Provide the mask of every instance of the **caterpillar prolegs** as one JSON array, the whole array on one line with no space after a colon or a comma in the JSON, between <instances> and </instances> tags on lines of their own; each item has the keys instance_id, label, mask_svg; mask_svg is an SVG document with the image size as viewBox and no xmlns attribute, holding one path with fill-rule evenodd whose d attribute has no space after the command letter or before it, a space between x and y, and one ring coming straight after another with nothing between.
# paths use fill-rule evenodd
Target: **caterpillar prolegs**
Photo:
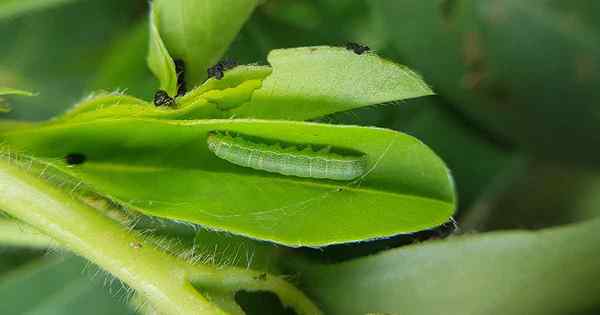
<instances>
[{"instance_id":1,"label":"caterpillar prolegs","mask_svg":"<svg viewBox=\"0 0 600 315\"><path fill-rule=\"evenodd\" d=\"M261 143L245 139L240 136L232 136L221 133L210 133L207 140L209 150L218 157L240 166L281 174L301 177L338 180L352 180L361 176L366 172L367 164L367 156L363 154L346 155L330 152L328 148L319 151L315 151L309 146L303 149L296 146L283 147L278 144L271 144Z\"/></svg>"}]
</instances>

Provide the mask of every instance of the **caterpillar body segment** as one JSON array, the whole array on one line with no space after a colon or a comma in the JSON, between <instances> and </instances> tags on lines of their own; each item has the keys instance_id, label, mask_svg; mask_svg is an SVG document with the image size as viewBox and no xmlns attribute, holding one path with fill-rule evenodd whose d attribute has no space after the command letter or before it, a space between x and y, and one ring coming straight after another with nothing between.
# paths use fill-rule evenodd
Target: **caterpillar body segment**
<instances>
[{"instance_id":1,"label":"caterpillar body segment","mask_svg":"<svg viewBox=\"0 0 600 315\"><path fill-rule=\"evenodd\" d=\"M328 179L346 181L352 180L361 176L366 172L367 162L367 155L343 155L330 152L328 147L315 152L310 146L300 150L297 146L283 147L278 144L269 144L259 143L245 139L240 136L232 136L220 133L210 133L207 139L208 149L218 157L237 165L279 174L309 178Z\"/></svg>"}]
</instances>

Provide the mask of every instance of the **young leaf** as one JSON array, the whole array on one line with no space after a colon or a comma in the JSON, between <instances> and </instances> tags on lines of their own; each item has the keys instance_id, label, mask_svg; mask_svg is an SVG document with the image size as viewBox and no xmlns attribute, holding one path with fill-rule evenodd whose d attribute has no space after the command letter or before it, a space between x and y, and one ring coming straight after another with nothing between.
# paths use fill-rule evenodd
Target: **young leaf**
<instances>
[{"instance_id":1,"label":"young leaf","mask_svg":"<svg viewBox=\"0 0 600 315\"><path fill-rule=\"evenodd\" d=\"M600 251L598 251L600 220L536 232L504 232L456 238L450 240L396 249L372 256L334 265L314 266L298 270L304 287L323 307L326 314L360 315L371 312L412 315L417 314L578 314L599 305L598 294L600 290Z\"/></svg>"},{"instance_id":2,"label":"young leaf","mask_svg":"<svg viewBox=\"0 0 600 315\"><path fill-rule=\"evenodd\" d=\"M384 129L282 121L236 120L174 121L125 119L88 122L51 125L6 132L1 141L25 152L48 160L103 194L111 197L129 207L150 215L192 222L246 236L293 246L317 246L391 236L400 233L408 233L436 226L447 221L454 211L454 188L449 172L441 160L425 145L408 135ZM365 175L353 182L345 182L294 177L238 166L219 158L207 148L207 135L216 131L235 133L291 145L309 145L352 150L366 155L368 162ZM87 158L83 164L69 166L55 161L73 153L83 154Z\"/></svg>"},{"instance_id":3,"label":"young leaf","mask_svg":"<svg viewBox=\"0 0 600 315\"><path fill-rule=\"evenodd\" d=\"M293 120L312 120L335 113L372 105L434 94L418 75L405 67L370 53L358 55L351 51L338 47L319 46L276 50L271 52L268 59L272 66L239 66L226 72L224 78L220 80L212 78L182 97L177 98L175 108L161 108L133 106L126 102L77 116L77 120L91 120L100 118L133 116L171 119L244 118L282 119Z\"/></svg>"},{"instance_id":4,"label":"young leaf","mask_svg":"<svg viewBox=\"0 0 600 315\"><path fill-rule=\"evenodd\" d=\"M260 86L260 81L271 73L271 68L264 66L240 66L229 71L227 77L221 80L210 80L181 98L177 98L174 107L161 106L157 107L145 101L129 96L116 93L104 94L84 100L56 120L87 121L105 118L121 118L126 117L168 119L186 119L227 118L231 115L221 109L233 106L230 104L240 104L249 100L253 91Z\"/></svg>"},{"instance_id":5,"label":"young leaf","mask_svg":"<svg viewBox=\"0 0 600 315\"><path fill-rule=\"evenodd\" d=\"M160 89L164 90L171 96L175 96L177 92L177 75L174 62L169 53L162 39L157 25L160 23L160 16L155 5L153 5L150 17L150 45L148 55L148 65L150 69L160 82Z\"/></svg>"},{"instance_id":6,"label":"young leaf","mask_svg":"<svg viewBox=\"0 0 600 315\"><path fill-rule=\"evenodd\" d=\"M55 118L55 121L69 120L75 117L86 116L85 113L94 113L94 120L102 116L97 114L99 111L104 114L105 114L110 112L111 116L119 117L120 112L116 111L103 111L104 109L117 107L122 108L130 108L134 106L138 108L138 112L146 108L155 108L152 104L137 98L119 93L108 93L102 92L96 95L93 95L78 103L61 116Z\"/></svg>"},{"instance_id":7,"label":"young leaf","mask_svg":"<svg viewBox=\"0 0 600 315\"><path fill-rule=\"evenodd\" d=\"M273 73L263 81L262 87L254 92L252 99L247 103L231 111L235 117L251 117L275 119L304 120L314 119L337 112L345 111L361 107L434 94L417 74L403 66L382 58L373 53L356 54L352 51L339 47L317 46L288 49L273 50L267 58L273 69Z\"/></svg>"},{"instance_id":8,"label":"young leaf","mask_svg":"<svg viewBox=\"0 0 600 315\"><path fill-rule=\"evenodd\" d=\"M200 0L155 0L153 6L153 13L161 17L155 20L155 25L160 33L168 50L173 58L183 60L185 67L185 73L186 81L191 88L205 81L207 74L206 69L216 63L221 57L252 12L259 1L255 0L222 0L218 1Z\"/></svg>"}]
</instances>

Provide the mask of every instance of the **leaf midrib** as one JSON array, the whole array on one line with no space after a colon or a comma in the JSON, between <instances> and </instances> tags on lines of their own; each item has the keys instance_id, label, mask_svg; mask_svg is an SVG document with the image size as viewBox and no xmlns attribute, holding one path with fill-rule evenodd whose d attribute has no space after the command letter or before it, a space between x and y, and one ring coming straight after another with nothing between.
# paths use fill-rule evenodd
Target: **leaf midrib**
<instances>
[{"instance_id":1,"label":"leaf midrib","mask_svg":"<svg viewBox=\"0 0 600 315\"><path fill-rule=\"evenodd\" d=\"M335 184L330 182L317 182L294 177L281 175L282 176L268 176L270 181L281 183L281 185L292 183L325 190L330 189L335 192L338 188L342 187L346 191L350 191L359 193L385 195L400 198L418 200L422 200L433 203L437 203L447 205L451 205L452 201L447 201L424 196L404 194L385 190L379 190L371 188L365 188L365 186L357 187L349 186L355 182ZM134 165L115 163L89 162L85 166L99 171L106 170L111 170L125 172L138 172L142 173L161 172L167 172L170 170L185 170L189 172L194 172L215 173L208 170L172 167L160 167L152 165ZM248 174L239 175L259 179L264 179L268 177ZM67 170L67 173L77 178L78 173L72 173Z\"/></svg>"}]
</instances>

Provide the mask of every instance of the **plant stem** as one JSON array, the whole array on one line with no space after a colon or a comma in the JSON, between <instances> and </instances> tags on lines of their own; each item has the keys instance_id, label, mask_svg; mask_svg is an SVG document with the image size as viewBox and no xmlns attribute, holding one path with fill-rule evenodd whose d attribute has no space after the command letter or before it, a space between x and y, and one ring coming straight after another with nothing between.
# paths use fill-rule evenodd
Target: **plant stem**
<instances>
[{"instance_id":1,"label":"plant stem","mask_svg":"<svg viewBox=\"0 0 600 315\"><path fill-rule=\"evenodd\" d=\"M262 272L246 269L234 267L220 269L218 273L204 274L196 272L190 272L190 281L198 283L203 286L220 288L230 291L246 290L247 291L268 291L276 293L284 305L291 307L299 314L314 315L322 314L319 308L310 301L300 290L293 286L288 282L278 277Z\"/></svg>"},{"instance_id":2,"label":"plant stem","mask_svg":"<svg viewBox=\"0 0 600 315\"><path fill-rule=\"evenodd\" d=\"M4 161L0 161L0 208L15 217L37 228L55 239L69 249L90 260L122 280L144 297L162 314L226 314L210 303L187 281L185 263L160 251L150 244L145 244L141 238L89 207L63 193L39 179ZM211 268L207 268L206 273L215 272Z\"/></svg>"},{"instance_id":3,"label":"plant stem","mask_svg":"<svg viewBox=\"0 0 600 315\"><path fill-rule=\"evenodd\" d=\"M261 290L274 292L279 296L283 303L290 306L300 315L318 315L322 312L299 290L279 277L256 271L234 267L224 267L218 268L208 265L192 265L183 260L170 255L160 250L150 241L107 217L90 206L63 192L36 176L30 174L0 158L0 208L16 218L32 226L31 231L38 229L57 241L56 245L65 247L86 258L125 282L162 314L227 314L211 303L194 288L193 282L200 287L213 288L233 292L240 290L256 291Z\"/></svg>"}]
</instances>

